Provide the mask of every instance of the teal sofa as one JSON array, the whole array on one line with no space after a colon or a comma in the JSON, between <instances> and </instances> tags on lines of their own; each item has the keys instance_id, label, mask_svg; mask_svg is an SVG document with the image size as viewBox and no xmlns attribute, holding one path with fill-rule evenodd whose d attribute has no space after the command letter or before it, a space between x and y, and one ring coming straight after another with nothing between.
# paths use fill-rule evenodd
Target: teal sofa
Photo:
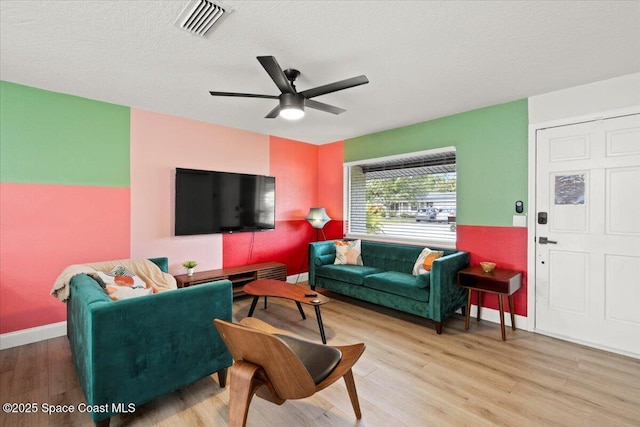
<instances>
[{"instance_id":1,"label":"teal sofa","mask_svg":"<svg viewBox=\"0 0 640 427\"><path fill-rule=\"evenodd\" d=\"M232 289L230 281L224 280L135 298L113 301L93 278L84 273L73 277L70 283L70 296L67 302L67 330L72 356L87 403L93 410L90 414L97 425L108 425L110 417L121 412L132 412L137 406L217 372L220 386L225 386L227 368L232 365L232 358L213 323L214 317L232 322ZM168 272L168 258L150 259L164 271Z\"/></svg>"},{"instance_id":2,"label":"teal sofa","mask_svg":"<svg viewBox=\"0 0 640 427\"><path fill-rule=\"evenodd\" d=\"M437 334L442 334L442 322L457 310L466 306L467 291L457 285L457 272L469 266L469 252L434 248L444 252L444 256L434 261L430 272L417 275L412 274L414 264L424 247L361 241L361 254L364 265L335 265L335 243L331 241L309 243L309 283L312 289L319 287L352 297L434 320Z\"/></svg>"}]
</instances>

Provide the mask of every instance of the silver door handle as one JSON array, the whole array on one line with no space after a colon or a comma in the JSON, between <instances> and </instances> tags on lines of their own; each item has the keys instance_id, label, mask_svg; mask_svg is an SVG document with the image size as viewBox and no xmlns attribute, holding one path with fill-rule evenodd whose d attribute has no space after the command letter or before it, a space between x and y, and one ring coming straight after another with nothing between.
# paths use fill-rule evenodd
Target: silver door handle
<instances>
[{"instance_id":1,"label":"silver door handle","mask_svg":"<svg viewBox=\"0 0 640 427\"><path fill-rule=\"evenodd\" d=\"M539 239L538 243L543 244L557 244L557 241L548 240L548 238L546 237L539 237Z\"/></svg>"}]
</instances>

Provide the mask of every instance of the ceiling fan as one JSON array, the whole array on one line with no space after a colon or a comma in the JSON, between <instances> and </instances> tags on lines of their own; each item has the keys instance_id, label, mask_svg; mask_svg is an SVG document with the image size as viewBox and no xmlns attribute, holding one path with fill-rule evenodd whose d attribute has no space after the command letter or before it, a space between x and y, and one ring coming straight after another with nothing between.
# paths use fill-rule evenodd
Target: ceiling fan
<instances>
[{"instance_id":1,"label":"ceiling fan","mask_svg":"<svg viewBox=\"0 0 640 427\"><path fill-rule=\"evenodd\" d=\"M291 120L299 119L304 116L304 106L333 114L341 114L347 110L310 99L318 96L369 83L367 77L363 75L358 76L299 92L293 83L301 73L295 69L287 69L283 71L274 56L258 56L258 60L282 93L278 95L266 95L242 93L209 91L212 96L223 96L272 99L279 99L279 105L268 113L264 118L275 118L279 116Z\"/></svg>"}]
</instances>

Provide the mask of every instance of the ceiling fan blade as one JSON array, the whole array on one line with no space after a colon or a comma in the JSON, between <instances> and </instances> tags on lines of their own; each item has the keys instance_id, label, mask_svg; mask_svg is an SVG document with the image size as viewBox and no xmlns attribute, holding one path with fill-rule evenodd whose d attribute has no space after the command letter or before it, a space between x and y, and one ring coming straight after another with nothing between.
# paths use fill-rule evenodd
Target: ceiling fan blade
<instances>
[{"instance_id":1,"label":"ceiling fan blade","mask_svg":"<svg viewBox=\"0 0 640 427\"><path fill-rule=\"evenodd\" d=\"M278 105L265 116L265 118L275 118L279 116L280 110L280 105Z\"/></svg>"},{"instance_id":2,"label":"ceiling fan blade","mask_svg":"<svg viewBox=\"0 0 640 427\"><path fill-rule=\"evenodd\" d=\"M340 81L325 85L310 89L300 92L305 98L311 98L322 95L338 91L357 86L369 83L369 81L366 76L362 75L360 76L354 77Z\"/></svg>"},{"instance_id":3,"label":"ceiling fan blade","mask_svg":"<svg viewBox=\"0 0 640 427\"><path fill-rule=\"evenodd\" d=\"M330 105L313 100L305 99L305 106L311 108L315 109L334 114L341 114L347 110L341 108Z\"/></svg>"},{"instance_id":4,"label":"ceiling fan blade","mask_svg":"<svg viewBox=\"0 0 640 427\"><path fill-rule=\"evenodd\" d=\"M274 82L278 88L282 93L295 93L294 89L276 60L274 56L259 56L257 58L263 67L267 72Z\"/></svg>"},{"instance_id":5,"label":"ceiling fan blade","mask_svg":"<svg viewBox=\"0 0 640 427\"><path fill-rule=\"evenodd\" d=\"M211 96L222 96L237 97L258 98L275 99L279 99L279 96L269 95L251 94L245 93L223 92L210 91Z\"/></svg>"}]
</instances>

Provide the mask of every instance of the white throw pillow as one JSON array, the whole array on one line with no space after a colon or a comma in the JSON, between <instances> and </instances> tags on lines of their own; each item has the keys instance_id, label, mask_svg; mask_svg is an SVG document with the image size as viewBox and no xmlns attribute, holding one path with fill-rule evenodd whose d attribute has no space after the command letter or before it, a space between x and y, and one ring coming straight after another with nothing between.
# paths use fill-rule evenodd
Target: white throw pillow
<instances>
[{"instance_id":1,"label":"white throw pillow","mask_svg":"<svg viewBox=\"0 0 640 427\"><path fill-rule=\"evenodd\" d=\"M153 288L149 287L147 289L145 282L137 276L129 276L125 275L113 276L97 270L96 274L98 281L102 281L104 285L104 288L110 298L115 301L153 294Z\"/></svg>"},{"instance_id":2,"label":"white throw pillow","mask_svg":"<svg viewBox=\"0 0 640 427\"><path fill-rule=\"evenodd\" d=\"M334 241L336 248L336 255L334 264L349 265L363 265L361 254L361 240L336 240Z\"/></svg>"},{"instance_id":3,"label":"white throw pillow","mask_svg":"<svg viewBox=\"0 0 640 427\"><path fill-rule=\"evenodd\" d=\"M120 300L137 297L153 294L153 288L133 288L126 286L106 285L106 289L107 293L111 299L115 301Z\"/></svg>"},{"instance_id":4,"label":"white throw pillow","mask_svg":"<svg viewBox=\"0 0 640 427\"><path fill-rule=\"evenodd\" d=\"M111 285L118 286L129 287L133 289L142 289L146 288L146 283L139 277L134 275L132 276L113 276L103 272L97 270L97 276L102 280L105 285ZM122 278L129 278L127 285L122 282ZM131 283L130 286L128 283Z\"/></svg>"}]
</instances>

